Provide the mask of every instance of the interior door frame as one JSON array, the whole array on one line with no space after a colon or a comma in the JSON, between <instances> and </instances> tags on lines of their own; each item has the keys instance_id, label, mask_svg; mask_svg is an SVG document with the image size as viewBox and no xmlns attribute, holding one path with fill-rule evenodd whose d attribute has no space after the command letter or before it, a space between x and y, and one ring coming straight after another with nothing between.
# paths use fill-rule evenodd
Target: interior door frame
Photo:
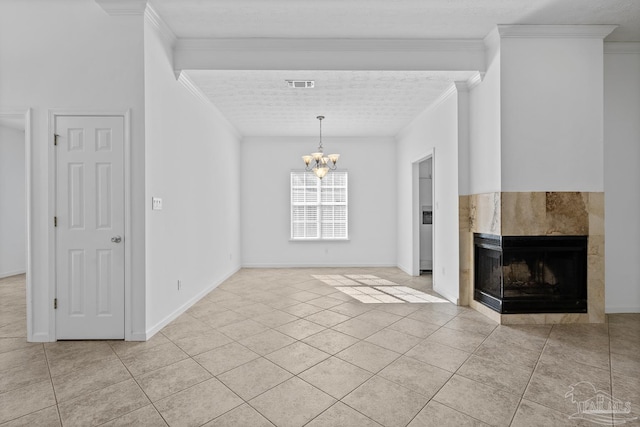
<instances>
[{"instance_id":1,"label":"interior door frame","mask_svg":"<svg viewBox=\"0 0 640 427\"><path fill-rule=\"evenodd\" d=\"M420 276L420 225L422 222L422 216L419 190L420 186L419 171L419 164L424 161L430 158L432 159L432 254L432 271L435 271L436 265L435 243L436 227L436 203L435 182L436 178L435 173L435 146L426 153L412 162L412 199L411 203L412 213L412 257L411 274L414 276Z\"/></svg>"},{"instance_id":2,"label":"interior door frame","mask_svg":"<svg viewBox=\"0 0 640 427\"><path fill-rule=\"evenodd\" d=\"M32 251L31 238L31 196L32 192L31 175L32 140L31 123L31 119L32 113L31 108L0 109L0 117L23 120L25 137L24 141L25 155L25 210L26 216L25 221L26 225L25 230L26 246L25 244L26 254L25 261L26 285L27 339L31 342L33 328L32 323L32 300L33 293L31 280L32 276L32 266L31 255Z\"/></svg>"},{"instance_id":3,"label":"interior door frame","mask_svg":"<svg viewBox=\"0 0 640 427\"><path fill-rule=\"evenodd\" d=\"M132 221L131 202L131 137L130 120L131 110L129 109L123 112L98 110L81 110L49 109L49 130L48 134L49 158L48 218L54 218L56 210L57 165L54 147L54 137L56 126L56 118L63 116L86 117L122 117L124 121L124 251L124 317L124 334L125 340L130 340L132 333L132 278L131 225ZM51 302L55 297L57 288L56 277L56 238L53 220L47 222L48 226L49 260L49 293ZM50 341L56 341L56 314L51 303L49 310L49 331Z\"/></svg>"}]
</instances>

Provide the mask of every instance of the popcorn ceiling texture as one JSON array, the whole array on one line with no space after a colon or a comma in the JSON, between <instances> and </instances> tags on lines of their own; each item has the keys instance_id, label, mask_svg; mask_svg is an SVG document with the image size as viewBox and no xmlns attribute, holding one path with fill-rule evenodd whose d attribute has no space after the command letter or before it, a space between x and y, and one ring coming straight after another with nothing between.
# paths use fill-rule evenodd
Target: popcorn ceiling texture
<instances>
[{"instance_id":1,"label":"popcorn ceiling texture","mask_svg":"<svg viewBox=\"0 0 640 427\"><path fill-rule=\"evenodd\" d=\"M319 126L315 116L326 115L323 124L323 136L394 136L456 81L465 81L472 77L473 72L411 71L276 71L243 70L195 71L186 72L191 79L234 126L245 136L319 136ZM315 89L293 89L288 87L285 80L315 80Z\"/></svg>"},{"instance_id":2,"label":"popcorn ceiling texture","mask_svg":"<svg viewBox=\"0 0 640 427\"><path fill-rule=\"evenodd\" d=\"M290 1L278 0L150 0L150 4L179 41L215 40L225 49L259 40L277 47L274 52L267 49L255 56L270 60L294 40L302 53L311 40L322 47L316 52L322 56L323 40L353 41L364 40L383 43L391 41L409 44L416 40L480 42L499 24L522 25L574 25L617 24L616 28L605 41L640 41L640 2L636 0L501 0L441 0L417 1L350 0L322 2L307 0ZM441 71L434 73L411 71L354 72L348 71L191 70L186 72L194 82L244 136L316 136L315 115L327 115L326 136L394 136L443 93L452 81L467 81L471 73ZM322 61L323 69L340 68L340 60L346 58L358 59L359 52L346 50ZM299 91L285 90L284 79L316 80L317 89ZM383 53L377 65L384 64L394 70L394 51ZM469 69L479 71L478 66L469 64ZM203 56L216 54L204 51ZM374 66L363 59L362 64ZM269 68L258 63L257 68ZM443 52L442 60L450 54Z\"/></svg>"}]
</instances>

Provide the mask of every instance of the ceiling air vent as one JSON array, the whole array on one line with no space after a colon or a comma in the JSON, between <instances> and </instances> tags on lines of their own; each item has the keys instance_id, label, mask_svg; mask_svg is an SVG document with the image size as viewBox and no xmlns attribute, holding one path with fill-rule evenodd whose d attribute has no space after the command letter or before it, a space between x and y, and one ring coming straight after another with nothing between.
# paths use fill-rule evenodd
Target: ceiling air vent
<instances>
[{"instance_id":1,"label":"ceiling air vent","mask_svg":"<svg viewBox=\"0 0 640 427\"><path fill-rule=\"evenodd\" d=\"M286 80L288 87L293 88L314 88L315 84L315 81L311 80Z\"/></svg>"}]
</instances>

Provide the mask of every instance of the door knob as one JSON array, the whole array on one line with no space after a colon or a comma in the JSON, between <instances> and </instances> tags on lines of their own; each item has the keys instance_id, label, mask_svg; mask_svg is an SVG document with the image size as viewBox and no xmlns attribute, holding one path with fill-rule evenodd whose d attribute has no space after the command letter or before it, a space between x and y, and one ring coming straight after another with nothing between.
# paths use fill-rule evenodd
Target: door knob
<instances>
[{"instance_id":1,"label":"door knob","mask_svg":"<svg viewBox=\"0 0 640 427\"><path fill-rule=\"evenodd\" d=\"M116 236L111 238L111 241L115 243L120 243L122 239L121 236Z\"/></svg>"}]
</instances>

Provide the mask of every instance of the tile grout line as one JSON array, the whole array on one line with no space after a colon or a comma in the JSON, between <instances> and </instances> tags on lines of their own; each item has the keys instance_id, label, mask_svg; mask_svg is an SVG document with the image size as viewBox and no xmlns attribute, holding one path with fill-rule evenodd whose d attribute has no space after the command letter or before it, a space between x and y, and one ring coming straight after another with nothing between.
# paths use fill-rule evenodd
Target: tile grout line
<instances>
[{"instance_id":1,"label":"tile grout line","mask_svg":"<svg viewBox=\"0 0 640 427\"><path fill-rule=\"evenodd\" d=\"M236 392L229 388L226 383L219 378L219 375L222 375L240 367L244 366L261 358L273 363L263 355L255 352L240 342L240 341L226 335L225 336L233 341L227 344L222 345L215 348L198 354L198 355L203 354L209 351L212 351L229 344L233 343L237 344L250 351L258 355L258 357L237 366L216 374L210 371L204 366L195 359L194 356L189 355L189 358L201 367L211 375L211 378L201 381L186 388L182 390L177 391L158 400L161 400L185 391L197 385L214 378L221 383L230 391L245 403L249 406L249 402L242 397L237 394ZM216 417L211 420L208 420L205 424L222 416L234 410L243 405L241 404L228 410ZM241 339L244 339L252 337L268 331L269 330L276 330L270 327L267 331L263 331L253 335ZM291 378L287 378L287 379L279 383L265 391L266 392L288 380ZM211 328L214 330L224 335L225 334L216 328ZM171 339L167 337L172 343L174 342ZM258 394L258 396L264 393L265 392Z\"/></svg>"},{"instance_id":2,"label":"tile grout line","mask_svg":"<svg viewBox=\"0 0 640 427\"><path fill-rule=\"evenodd\" d=\"M149 401L154 407L155 409L155 405L153 405L153 403L149 397L144 391L138 382L135 376L133 376L133 375L129 369L124 363L119 355L114 351L113 350L113 346L110 345L110 347L113 352L120 362L125 368L129 374L131 379L135 380L134 381L149 400ZM187 354L187 358L183 359L184 360L191 359L198 363L198 362L194 360L193 357ZM164 366L148 372L153 372L153 371L161 369L167 366ZM51 377L51 373L49 367L47 365L50 378L53 378ZM170 338L165 336L167 339L175 345L175 344ZM230 337L231 339L241 345L239 342ZM183 360L176 362L174 363L178 363L182 361ZM391 324L383 328L383 329L391 325ZM364 341L364 339L360 339L360 341ZM301 340L296 340L299 342L301 342ZM330 355L330 357L334 356L335 355ZM101 389L99 390L95 390L98 391L103 390ZM318 333L322 332L323 331L319 331ZM122 382L126 381L127 380L123 380ZM214 374L213 376L217 378ZM111 384L109 386L113 385L115 384ZM55 393L55 388L54 390L54 395ZM322 310L326 310L328 309L324 309ZM191 316L194 317L195 319L195 316ZM396 320L399 321L400 319ZM171 365L166 365L168 366L172 365L170 364ZM310 369L311 367L307 368ZM322 297L322 295L319 296ZM126 414L121 415L122 416ZM320 325L323 326L325 325ZM211 328L214 329L216 328ZM314 335L316 334L311 334ZM107 387L102 387L105 388ZM56 400L57 402L57 397ZM132 412L134 411L129 411ZM340 305L339 303L338 305ZM356 315L355 317L357 317ZM353 316L352 318L354 318ZM328 327L327 329L329 329ZM325 358L324 360L326 360ZM319 363L321 363L320 361ZM117 382L116 384L118 384ZM108 420L107 422L109 422ZM46 352L45 353L46 355ZM203 368L204 370L204 367ZM53 386L52 387L53 389ZM156 409L157 411L157 408ZM60 417L60 414L59 415Z\"/></svg>"},{"instance_id":3,"label":"tile grout line","mask_svg":"<svg viewBox=\"0 0 640 427\"><path fill-rule=\"evenodd\" d=\"M478 383L478 382L472 379L466 377L463 375L457 373L467 361L474 355L477 350L497 329L501 325L497 325L492 332L484 338L482 342L475 348L473 352L469 352L469 356L458 366L451 376L433 396L429 401L434 401L451 409L459 413L461 413L467 416L477 420L480 422L487 424L483 421L478 419L472 415L449 406L444 403L434 400L440 390L446 386L453 377L457 374L471 381ZM438 330L445 328L446 324L441 326ZM445 344L440 344L452 348L454 348ZM454 318L458 317L461 314L457 314ZM429 404L427 403L425 407ZM463 351L465 350L460 350Z\"/></svg>"},{"instance_id":4,"label":"tile grout line","mask_svg":"<svg viewBox=\"0 0 640 427\"><path fill-rule=\"evenodd\" d=\"M23 415L12 420L7 420L7 422L15 420L25 416L30 415L41 410L46 409L52 406L55 406L59 421L61 426L63 425L59 408L59 404L57 396L53 382L51 371L50 369L48 357L44 343L39 343L42 347L42 351L45 357L45 362L47 367L47 371L49 375L49 380L54 397L55 404L44 408L39 409ZM25 386L20 388L28 387L28 385Z\"/></svg>"},{"instance_id":5,"label":"tile grout line","mask_svg":"<svg viewBox=\"0 0 640 427\"><path fill-rule=\"evenodd\" d=\"M337 399L302 378L298 378L313 387L319 390L332 398L336 401L323 411L314 417L306 423L304 425L308 424L335 405L339 402L343 404L369 419L379 424L376 420L358 410L358 409L354 408L342 400L347 396L367 382L372 378L376 376L376 374L374 374L363 382L357 386L340 399ZM345 361L343 362L350 363ZM353 366L357 366L352 364Z\"/></svg>"},{"instance_id":6,"label":"tile grout line","mask_svg":"<svg viewBox=\"0 0 640 427\"><path fill-rule=\"evenodd\" d=\"M516 408L516 410L513 415L509 424L509 425L513 424L515 417L525 395L537 370L544 352L547 347L551 334L555 326L552 324L546 337L545 342L536 361L536 363L529 379ZM537 402L534 402L542 406L547 407L547 406ZM548 409L553 409L552 407Z\"/></svg>"},{"instance_id":7,"label":"tile grout line","mask_svg":"<svg viewBox=\"0 0 640 427\"><path fill-rule=\"evenodd\" d=\"M470 358L473 353L470 353L470 354L455 372L451 373L451 375L433 394L427 401L423 406L411 419L407 424L408 425L427 407L430 402L432 402L434 398L444 387L453 377L456 373L464 364ZM411 356L406 356L406 354L414 348L421 344L423 342L434 333L443 328L446 324L441 326L430 334L420 343L410 349L403 355L412 359ZM488 335L487 336L483 342L493 333L493 330L492 333ZM453 408L449 408L457 412L461 412ZM421 363L425 363L430 366L436 366L426 363L427 362L423 362ZM458 317L458 315L457 314L454 318L454 319ZM466 414L465 415L472 417L470 415ZM476 349L480 347L481 343ZM443 368L436 367L436 368L441 369ZM436 401L437 403L441 404L443 403L441 403ZM448 406L443 404L445 406L450 407ZM440 344L443 345L445 344ZM418 359L413 359L416 360Z\"/></svg>"},{"instance_id":8,"label":"tile grout line","mask_svg":"<svg viewBox=\"0 0 640 427\"><path fill-rule=\"evenodd\" d=\"M420 340L420 342L413 346L389 363L375 373L368 379L345 395L343 398L339 400L341 402L352 409L370 419L377 423L377 421L366 415L344 402L343 399L352 393L357 389L370 380L375 377L378 376L383 379L393 383L411 392L415 393L420 394L412 390L407 387L392 380L379 376L379 373L398 360L402 357L407 357L413 360L417 360L405 355L419 345L423 343L427 338L440 329L445 325L440 326L426 337ZM357 342L361 342L383 330L405 318L409 318L410 314L413 314L413 312L404 316L392 323L388 325L379 331L364 338ZM409 421L407 425L411 423L416 416L421 412L432 399L433 398L429 398L425 404ZM441 389L447 382L440 387ZM425 363L425 362L418 361L418 362ZM408 334L408 335L412 336L414 335ZM338 358L342 361L343 359ZM420 338L419 336L415 338ZM377 346L383 348L385 347ZM345 361L347 363L351 362ZM426 364L432 366L434 365ZM377 345L372 343L370 344ZM354 343L354 345L358 343ZM433 395L437 394L437 392Z\"/></svg>"},{"instance_id":9,"label":"tile grout line","mask_svg":"<svg viewBox=\"0 0 640 427\"><path fill-rule=\"evenodd\" d=\"M354 365L349 362L342 359L341 359L334 354L326 353L330 356L308 367L303 371L297 374L295 374L292 372L281 366L276 363L275 364L289 373L293 376L279 383L264 391L256 396L255 396L251 399L254 399L278 386L283 383L295 377L306 383L315 389L317 389L323 393L333 398L334 397L330 395L318 388L312 384L309 383L298 375L302 374L301 373L305 372L310 369L331 358L331 357L335 357L344 362L352 365L357 367L357 365ZM409 315L404 315L406 316L398 316L401 318L382 328L381 330L374 333L362 339L355 337L354 338L360 340L345 348L340 351L343 351L347 349L358 343L364 341L369 337L385 329L395 323L408 316ZM295 338L296 337L290 337L295 339L296 341L289 345L292 345L296 343L302 343L308 345L317 350L325 352L323 350L316 347L310 344L304 342L303 340ZM319 325L325 327L325 329L314 334L312 334L302 339L305 339L312 336L323 332L327 330L332 329L334 325L330 327L326 327L323 325ZM378 372L379 372L397 360L405 354L400 354L400 355L384 367L379 370ZM256 408L252 406L249 402L240 397L244 402L250 406L259 413L264 416L268 419L264 414L260 413L260 411ZM373 375L368 379L364 382L355 388L353 389L355 390L367 381L376 376L377 376L377 373L372 373ZM260 355L260 358L263 358L268 361L272 363L275 363L265 357L267 355ZM330 408L336 404L334 403L327 408L323 411L320 413L323 413ZM372 419L371 418L353 408L351 409L353 409L360 413L364 416L370 419ZM351 318L344 321L345 322L348 320L354 319L360 315L356 316L352 316L354 317L348 316ZM320 415L319 413L318 415L310 420L306 423L304 424L307 424ZM346 405L341 399L336 399L336 402L341 402ZM267 331L263 331L256 334L250 336L253 336L258 335L265 332ZM277 349L272 352L267 354L268 355L280 350L281 349ZM319 312L330 310L330 308L326 309L324 309ZM271 328L268 330L272 330L277 331L275 328ZM238 367L229 370L224 372L228 372L232 370L237 368ZM235 340L234 341L239 344L242 345L241 343ZM373 343L369 343L378 347L380 347L375 344ZM250 361L240 366L242 366L246 364L252 362ZM315 313L308 315L311 316L318 313ZM217 376L215 376L218 380L222 382ZM302 318L297 319L306 319L306 317ZM287 323L292 323L296 321L291 321L293 322L289 322ZM405 389L407 387L401 386ZM347 394L347 395L354 391L352 390L351 392ZM224 414L219 415L223 417ZM281 348L284 348L288 346L285 346ZM316 323L312 321L311 321L309 322ZM255 358L251 361L256 360ZM340 322L338 324L342 323L344 322ZM371 310L367 311L367 312L371 311ZM246 337L244 338L248 338L250 337ZM410 349L406 351L410 351ZM384 349L384 347L381 347L382 348ZM342 313L337 313L340 314ZM379 326L381 325L376 325Z\"/></svg>"},{"instance_id":10,"label":"tile grout line","mask_svg":"<svg viewBox=\"0 0 640 427\"><path fill-rule=\"evenodd\" d=\"M567 416L567 414L556 408L551 407L544 403L539 402L534 400L530 400L533 402L548 409L562 414L563 415ZM545 344L539 358L538 363L540 359L541 359L545 349L547 348L547 342L549 341L551 332L555 327L562 324L553 324L548 338L546 339ZM582 365L588 368L592 368L602 370L604 370L604 368L588 365L584 363L580 362L574 361L574 364ZM538 365L536 364L536 370ZM534 372L535 375L535 369ZM526 394L526 389L525 392Z\"/></svg>"},{"instance_id":11,"label":"tile grout line","mask_svg":"<svg viewBox=\"0 0 640 427\"><path fill-rule=\"evenodd\" d=\"M258 357L232 368L218 374L214 374L194 359L195 362L212 375L212 377L221 383L235 395L244 402L242 404L246 404L255 410L262 415L265 419L270 420L256 408L249 403L249 400L254 399L278 386L287 381L297 376L279 365L271 361L265 357L267 355L260 355L233 338L229 337L235 343L258 355ZM219 376L238 368L246 365L252 362L261 358L264 359L287 372L292 375L292 376L274 385L266 390L248 400L246 400L240 396L227 386L228 385L217 376ZM243 405L241 404L235 407L234 407L212 419L207 421L208 422L219 418ZM277 332L274 328L270 328L266 330L268 331L263 331L248 337L242 338L244 339L272 330ZM297 342L303 342L292 337L290 337L296 340L294 343L288 344L291 345ZM267 354L275 352L287 346L285 346L273 351ZM180 391L173 394L175 394L185 390Z\"/></svg>"},{"instance_id":12,"label":"tile grout line","mask_svg":"<svg viewBox=\"0 0 640 427\"><path fill-rule=\"evenodd\" d=\"M434 394L424 406L421 411L427 406L429 402L434 401L451 409L457 412L463 413L463 414L472 418L477 419L477 418L464 412L462 412L443 403L436 401L433 399L438 393L451 379L455 375L459 375L469 380L477 383L482 384L475 380L458 373L460 369L471 357L475 355L475 353L485 342L498 328L501 325L496 325L492 331L492 332L485 336L482 342L471 352L467 352L463 350L462 351L469 354L469 355L461 365L453 372L451 376ZM429 337L441 329L444 328L451 330L458 331L458 330L446 327L446 323L440 326L439 328L429 335ZM498 390L512 392L512 389L505 390L504 389L491 386L489 386ZM455 349L460 350L454 347L452 347L446 344L438 343L441 345ZM464 313L458 313L452 320L461 316ZM418 415L420 411L411 419L413 420ZM435 366L425 362L421 362L427 364L431 366ZM516 406L516 412L518 407L520 403L518 403L518 406ZM426 341L428 337L423 340L423 342ZM481 357L479 356L476 355L476 357ZM477 421L484 422L479 420ZM408 357L412 356L405 356ZM466 317L461 317L464 318ZM480 333L475 333L478 334ZM438 368L441 369L443 368ZM514 414L515 416L515 411ZM513 415L512 418L513 420Z\"/></svg>"},{"instance_id":13,"label":"tile grout line","mask_svg":"<svg viewBox=\"0 0 640 427\"><path fill-rule=\"evenodd\" d=\"M611 353L611 334L608 315L605 314L606 325L607 331L608 341L607 339L608 345L609 366L610 380L610 386L611 396L615 398L614 393L614 388L613 373ZM612 411L611 418L612 426L615 425L614 421L615 417Z\"/></svg>"},{"instance_id":14,"label":"tile grout line","mask_svg":"<svg viewBox=\"0 0 640 427\"><path fill-rule=\"evenodd\" d=\"M265 357L266 355L271 354L284 348L289 345L285 345L285 346L264 355L255 352L259 357L251 360L228 370L220 373L216 375L207 370L211 374L226 387L235 395L239 397L243 402L243 404L246 404L270 422L272 421L264 414L259 411L259 409L251 405L250 401L264 394L287 381L293 378L298 378L303 381L298 375L292 373L285 368L270 360ZM270 363L272 363L285 371L289 374L291 374L291 376L267 389L255 396L248 400L246 400L240 396L228 387L218 376L231 371L254 361L260 359L260 358L264 359ZM268 329L264 331L249 336L242 339L249 338L260 334L269 331L273 331L280 332L276 329L265 325ZM232 411L242 405L241 404L221 414L213 419L214 420L219 418ZM289 344L290 345L300 342L306 345L303 341L289 335L283 334L295 340L293 343ZM244 347L248 350L254 352L252 350L233 338L229 337L234 342ZM295 315L298 319L284 324L292 323L298 320L303 319ZM309 369L314 366L328 359L323 359L323 360L312 366L307 369ZM318 334L325 330L317 332ZM207 369L201 365L205 370ZM330 354L329 357L333 357ZM316 335L313 334L309 336ZM213 421L210 420L206 422ZM317 349L321 351L323 350Z\"/></svg>"},{"instance_id":15,"label":"tile grout line","mask_svg":"<svg viewBox=\"0 0 640 427\"><path fill-rule=\"evenodd\" d=\"M439 369L443 369L433 365L414 359L410 356L407 356L407 353L411 351L411 350L424 342L428 337L432 335L439 330L445 327L446 323L445 324L440 326L426 337L420 342L412 347L381 369L365 382L365 383L371 379L372 378L378 376L383 379L391 382L411 392L419 394L421 394L415 391L414 391L403 385L394 381L378 375L381 372L387 367L402 357L407 357L413 360L417 360L418 362L428 364L426 365L432 366ZM428 403L432 401L435 396L448 382L455 374L455 371L444 384L433 394L431 398L428 398L426 403L420 409L409 421L406 425L410 424L418 415L428 404ZM398 319L397 321L389 325L390 326L395 323L401 320L402 319ZM355 390L355 389L348 393L347 396ZM346 405L350 407L346 402L342 402ZM470 353L470 354L465 361L470 357L472 353ZM410 315L407 315L402 318L406 318ZM455 317L454 318L458 317L458 313ZM356 389L360 387L362 384L360 386L356 387ZM353 409L357 411L357 409L353 408L351 409ZM488 338L488 336L484 339ZM456 409L450 408L454 410ZM366 340L366 337L365 339L362 340ZM458 412L460 411L455 410ZM440 344L443 345L445 344ZM467 415L469 414L464 414Z\"/></svg>"},{"instance_id":16,"label":"tile grout line","mask_svg":"<svg viewBox=\"0 0 640 427\"><path fill-rule=\"evenodd\" d=\"M112 345L109 344L112 350L116 355L131 377L138 387L142 392L148 400L150 404L167 425L169 424L162 414L155 405L155 404L140 385L136 378L131 372L127 366L122 360L119 354L114 350ZM142 406L119 416L106 422L112 421L140 409L145 406ZM173 343L170 339L169 341Z\"/></svg>"},{"instance_id":17,"label":"tile grout line","mask_svg":"<svg viewBox=\"0 0 640 427\"><path fill-rule=\"evenodd\" d=\"M376 310L397 316L399 318L391 323L381 327L382 328L371 334L370 334L363 338L354 337L351 335L345 334L357 341L335 353L329 353L328 357L306 368L305 370L298 374L291 374L291 378L295 377L308 384L312 387L317 388L300 377L303 373L310 369L311 369L333 357L335 357L344 362L351 365L351 363L337 357L336 355L358 343L365 342L385 349L385 347L380 346L374 342L367 340L371 337L384 331L393 331L411 336L419 339L418 343L412 346L402 353L397 357L375 373L368 372L372 376L356 387L344 396L347 396L360 387L368 381L377 376L393 383L404 389L412 390L395 381L386 378L381 376L380 373L389 366L397 362L401 358L405 357L410 358L407 354L418 346L427 341L431 336L444 328L448 330L465 332L463 329L455 329L446 325L454 319L461 319L465 317L468 312L464 311L456 313L452 319L442 325L433 324L429 322L426 322L409 317L420 310L419 309L407 314L403 313L399 314L393 310L388 311L383 309L384 306L380 304L373 304L372 308L355 316L351 314L347 315L348 319L330 327L318 324L326 329L323 330L310 335L302 339L298 339L292 336L294 340L293 344L301 342L308 345L313 348L320 351L325 351L315 345L308 343L302 340L309 338L327 331L331 331L339 333L344 333L333 329L333 328L349 320L355 319L364 314ZM524 400L524 395L531 389L534 377L541 368L542 364L542 358L547 354L550 349L553 350L555 341L552 340L553 333L559 327L554 325L549 328L544 339L544 343L537 357L530 375L523 392L522 392L515 409L514 413L512 414L510 424L514 424L518 411ZM424 337L416 337L415 335L409 334L400 329L398 330L392 328L392 326L405 319L409 319L418 322L437 326L437 328ZM455 375L459 375L465 378L464 375L460 374L459 372L466 362L467 363L472 356L479 357L477 353L480 347L486 343L490 337L495 336L495 331L498 330L494 328L489 335L486 335L480 344L476 346L474 350L469 353L469 354L458 368L453 372L449 378L433 395L412 418L409 423L413 422L420 412L424 410L428 406L430 402L434 401L434 398L451 379ZM610 324L606 326L607 334L608 357L609 357L608 361L610 388L613 395L613 381L612 357L611 359L613 341L610 334L611 330ZM331 404L313 418L305 422L305 425L312 422L331 408L338 402L342 403L368 419L372 419L375 423L375 420L343 402L342 399L338 399L332 404ZM212 374L202 365L195 360L196 355L187 354L185 359L153 370L148 372L153 372L178 363L191 359L202 369L212 375L210 376L221 382L222 382L217 376ZM52 372L50 366L47 352L44 349L47 363L47 367L50 381L53 388L55 402L58 402L58 398L55 387L53 387ZM340 304L327 308L321 308L320 314L324 311L330 311L335 313L344 314L333 310L336 307L338 307L343 304L350 303L349 301L344 301ZM124 364L116 352L118 359L125 367L130 376L141 390L142 388L138 382L138 381ZM270 331L277 331L276 329L264 324L262 324L266 329L266 330L250 336L253 336L261 334ZM242 402L241 404L215 417L213 420L217 419L242 406ZM237 294L239 298L250 298L245 291L246 286L243 285L242 292L241 294ZM589 357L588 362L582 362L587 363L584 367L589 367L591 364L600 359L600 356L595 359ZM56 403L55 405L58 415L58 419L62 424L61 414L59 410L60 403ZM261 413L252 406L244 399L238 396L241 401L245 403L259 414ZM257 359L262 358L272 363L269 359L266 358L267 355L279 350L279 349L265 355L259 354ZM433 313L452 314L447 310L434 310ZM439 404L459 413L465 414L464 413L439 402L435 401ZM305 317L299 317L295 315L299 320L303 319L316 324L307 318L314 315L310 314ZM214 331L224 334L215 328L205 322L208 328ZM561 411L552 408L548 408L548 409L563 415L565 411ZM231 342L238 344L243 347L246 347L237 340L231 338ZM203 380L186 388L185 390L196 386L207 380ZM274 310L284 311L283 309L277 308L265 303L269 307ZM305 301L298 301L294 304L309 304ZM281 382L273 387L262 393L265 393L283 383ZM300 291L315 293L306 289L297 289ZM184 390L181 390L163 398L163 399L174 395ZM318 294L320 299L326 296L329 296L326 294ZM398 338L402 344L406 343L405 339ZM434 366L429 363L418 360L419 362L424 363L430 366ZM167 337L168 341L175 345L177 344ZM233 395L237 395L229 387L225 387L230 390ZM153 402L150 402L153 408L158 412ZM194 316L190 313L187 313L192 317L199 320L198 317ZM147 399L150 401L149 396L142 390ZM262 302L259 300L253 300L257 304ZM18 418L40 411L40 410L24 415ZM268 294L265 292L263 297L268 298ZM414 327L415 326L408 323L407 327ZM116 419L124 416L127 414L121 414ZM450 347L446 344L439 344L445 347ZM139 408L126 413L128 414L141 408ZM270 283L276 283L276 280L267 282ZM231 309L225 308L223 309L227 311L231 311ZM477 418L464 414L471 418L475 419ZM468 319L473 319L473 316L469 316ZM179 339L180 337L176 335L174 338ZM547 406L539 404L542 408ZM411 287L411 284L407 283L407 286ZM211 304L217 304L214 300ZM181 346L177 347L184 351ZM287 287L292 285L283 285ZM471 381L476 381L472 379L468 379ZM502 390L502 387L496 388ZM286 278L290 276L282 276ZM270 288L267 292L271 292ZM219 307L224 308L220 304ZM501 345L509 345L504 343ZM237 368L237 367L230 369L232 370ZM230 372L228 370L223 373ZM323 390L319 390L326 394ZM163 420L165 419L159 414ZM387 305L392 306L392 303ZM201 338L206 339L206 336ZM226 385L223 381L223 385L226 386ZM141 407L147 406L145 404ZM255 278L251 279L255 281ZM241 281L236 283L242 283ZM286 296L282 297L286 299ZM403 310L397 310L401 312ZM378 323L376 326L380 326ZM111 347L113 351L113 346L111 346ZM213 348L219 348L221 346ZM288 381L288 379L284 381L282 382ZM226 292L230 292L225 290L224 290ZM285 346L280 348L287 347ZM203 352L198 354L205 353ZM542 411L545 411L541 408Z\"/></svg>"},{"instance_id":18,"label":"tile grout line","mask_svg":"<svg viewBox=\"0 0 640 427\"><path fill-rule=\"evenodd\" d=\"M56 410L58 414L58 418L60 422L60 425L63 426L63 424L59 407L59 404L57 394L54 385L49 362L49 358L44 343L42 343L42 350L44 354L47 367L47 370L49 374L49 378L54 396Z\"/></svg>"}]
</instances>

